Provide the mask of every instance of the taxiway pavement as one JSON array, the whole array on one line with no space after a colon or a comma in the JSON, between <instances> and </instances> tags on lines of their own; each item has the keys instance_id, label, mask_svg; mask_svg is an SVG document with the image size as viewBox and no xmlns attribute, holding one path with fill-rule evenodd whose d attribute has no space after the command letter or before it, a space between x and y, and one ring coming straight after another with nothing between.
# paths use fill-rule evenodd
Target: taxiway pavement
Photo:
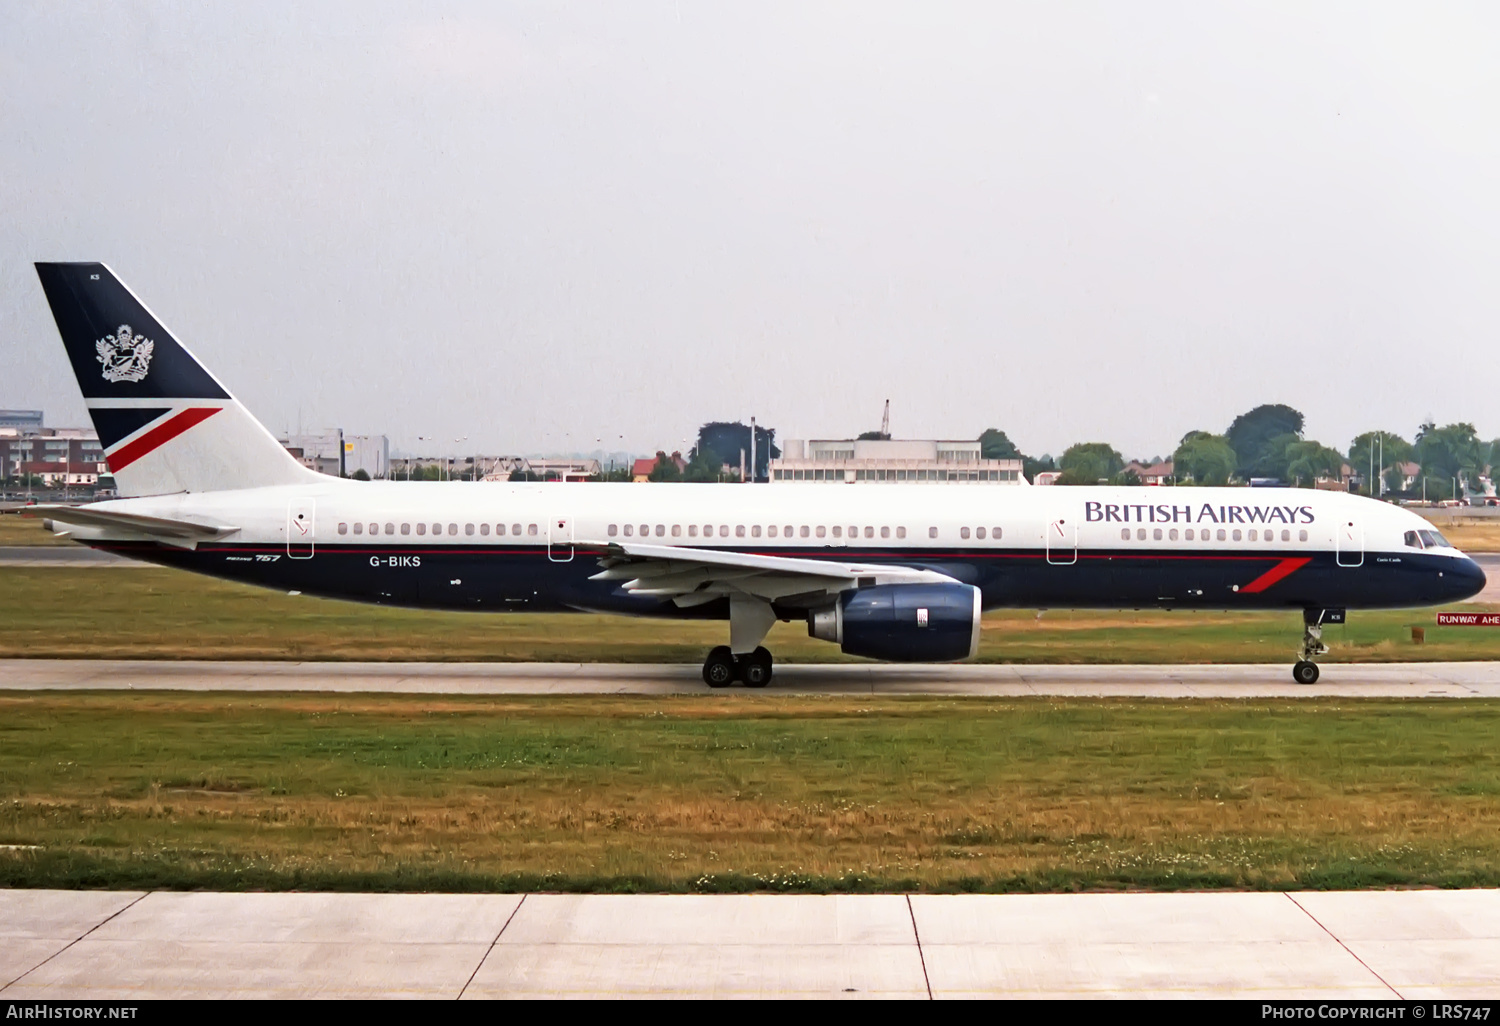
<instances>
[{"instance_id":1,"label":"taxiway pavement","mask_svg":"<svg viewBox=\"0 0 1500 1026\"><path fill-rule=\"evenodd\" d=\"M155 998L810 997L1198 997L1275 999L1493 999L1500 991L1500 890L1029 895L518 895L135 892L0 890L0 1000L130 1000Z\"/></svg>"},{"instance_id":2,"label":"taxiway pavement","mask_svg":"<svg viewBox=\"0 0 1500 1026\"><path fill-rule=\"evenodd\" d=\"M1291 681L1289 664L1203 665L1050 666L1018 664L900 665L862 664L779 666L766 693L800 694L1139 697L1191 699L1344 697L1457 698L1500 698L1500 661L1384 664L1324 664L1321 681L1308 687ZM630 694L653 695L710 693L696 665L666 664L249 662L0 659L0 690L167 690L233 692L362 692L415 694L549 695Z\"/></svg>"}]
</instances>

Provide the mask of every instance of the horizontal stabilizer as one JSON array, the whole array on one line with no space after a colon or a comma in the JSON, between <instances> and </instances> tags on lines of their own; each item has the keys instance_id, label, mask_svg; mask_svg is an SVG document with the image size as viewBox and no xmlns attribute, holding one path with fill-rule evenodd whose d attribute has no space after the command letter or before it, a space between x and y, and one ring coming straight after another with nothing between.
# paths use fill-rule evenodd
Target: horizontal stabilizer
<instances>
[{"instance_id":1,"label":"horizontal stabilizer","mask_svg":"<svg viewBox=\"0 0 1500 1026\"><path fill-rule=\"evenodd\" d=\"M204 524L195 522L132 514L103 509L61 504L36 504L8 511L32 518L44 518L50 522L93 528L111 529L166 539L203 541L221 538L239 531L237 526Z\"/></svg>"}]
</instances>

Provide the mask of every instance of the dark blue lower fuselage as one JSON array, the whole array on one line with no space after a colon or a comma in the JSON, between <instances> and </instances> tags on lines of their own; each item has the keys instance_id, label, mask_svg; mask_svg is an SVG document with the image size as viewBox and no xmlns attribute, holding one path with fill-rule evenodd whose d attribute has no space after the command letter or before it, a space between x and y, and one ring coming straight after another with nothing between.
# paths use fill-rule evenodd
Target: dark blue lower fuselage
<instances>
[{"instance_id":1,"label":"dark blue lower fuselage","mask_svg":"<svg viewBox=\"0 0 1500 1026\"><path fill-rule=\"evenodd\" d=\"M1342 565L1334 552L1280 551L1183 553L1132 550L1079 552L1075 561L1057 564L1042 550L963 550L904 552L878 548L810 548L766 550L776 555L928 568L981 588L984 608L1207 608L1218 609L1395 608L1438 604L1470 598L1484 587L1484 573L1472 560L1434 553L1365 553L1357 566ZM453 610L516 611L591 611L692 619L728 617L724 600L684 610L661 598L630 596L614 581L593 581L602 551L579 546L565 560L545 546L476 547L389 545L320 545L309 558L295 558L284 549L216 543L189 550L160 545L108 543L97 546L136 559L282 590L378 604ZM777 607L782 616L801 617L802 609Z\"/></svg>"}]
</instances>

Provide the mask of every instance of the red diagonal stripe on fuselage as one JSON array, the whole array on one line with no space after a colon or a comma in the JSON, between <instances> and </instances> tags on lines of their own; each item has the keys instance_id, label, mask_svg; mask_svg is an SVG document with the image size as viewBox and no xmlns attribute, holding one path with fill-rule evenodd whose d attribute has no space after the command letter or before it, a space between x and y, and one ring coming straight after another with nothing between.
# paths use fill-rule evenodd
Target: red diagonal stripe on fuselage
<instances>
[{"instance_id":1,"label":"red diagonal stripe on fuselage","mask_svg":"<svg viewBox=\"0 0 1500 1026\"><path fill-rule=\"evenodd\" d=\"M1262 592L1312 561L1310 557L1294 557L1280 560L1276 565L1249 584L1240 589L1240 593L1255 593Z\"/></svg>"},{"instance_id":2,"label":"red diagonal stripe on fuselage","mask_svg":"<svg viewBox=\"0 0 1500 1026\"><path fill-rule=\"evenodd\" d=\"M221 407L189 408L171 417L139 437L107 455L106 459L111 469L115 473L220 411Z\"/></svg>"}]
</instances>

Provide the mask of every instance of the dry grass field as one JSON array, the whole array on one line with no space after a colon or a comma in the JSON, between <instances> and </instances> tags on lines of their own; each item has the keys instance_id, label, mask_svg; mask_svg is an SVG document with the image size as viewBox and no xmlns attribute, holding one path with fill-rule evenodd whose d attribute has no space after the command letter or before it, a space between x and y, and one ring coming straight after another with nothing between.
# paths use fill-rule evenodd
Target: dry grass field
<instances>
[{"instance_id":1,"label":"dry grass field","mask_svg":"<svg viewBox=\"0 0 1500 1026\"><path fill-rule=\"evenodd\" d=\"M1500 884L1500 708L1492 703L1321 700L1271 703L951 699L795 698L736 693L698 697L521 698L130 694L0 696L0 845L0 886L426 889L693 890L1066 890L1083 888L1489 886Z\"/></svg>"},{"instance_id":2,"label":"dry grass field","mask_svg":"<svg viewBox=\"0 0 1500 1026\"><path fill-rule=\"evenodd\" d=\"M0 658L41 657L505 661L699 662L705 651L728 637L724 623L634 619L603 615L451 613L378 607L281 593L160 568L0 567ZM1092 663L1290 662L1302 630L1298 613L1236 613L1048 611L1009 610L985 615L979 660L995 662ZM1463 627L1436 627L1432 610L1354 613L1351 623L1326 629L1332 661L1396 661L1500 658L1500 631ZM804 624L777 624L767 642L781 662L855 661L830 644L808 638ZM1411 627L1424 627L1425 644L1412 643Z\"/></svg>"},{"instance_id":3,"label":"dry grass field","mask_svg":"<svg viewBox=\"0 0 1500 1026\"><path fill-rule=\"evenodd\" d=\"M46 545L73 545L77 544L69 539L61 538L44 528L40 519L7 514L0 516L0 547Z\"/></svg>"}]
</instances>

